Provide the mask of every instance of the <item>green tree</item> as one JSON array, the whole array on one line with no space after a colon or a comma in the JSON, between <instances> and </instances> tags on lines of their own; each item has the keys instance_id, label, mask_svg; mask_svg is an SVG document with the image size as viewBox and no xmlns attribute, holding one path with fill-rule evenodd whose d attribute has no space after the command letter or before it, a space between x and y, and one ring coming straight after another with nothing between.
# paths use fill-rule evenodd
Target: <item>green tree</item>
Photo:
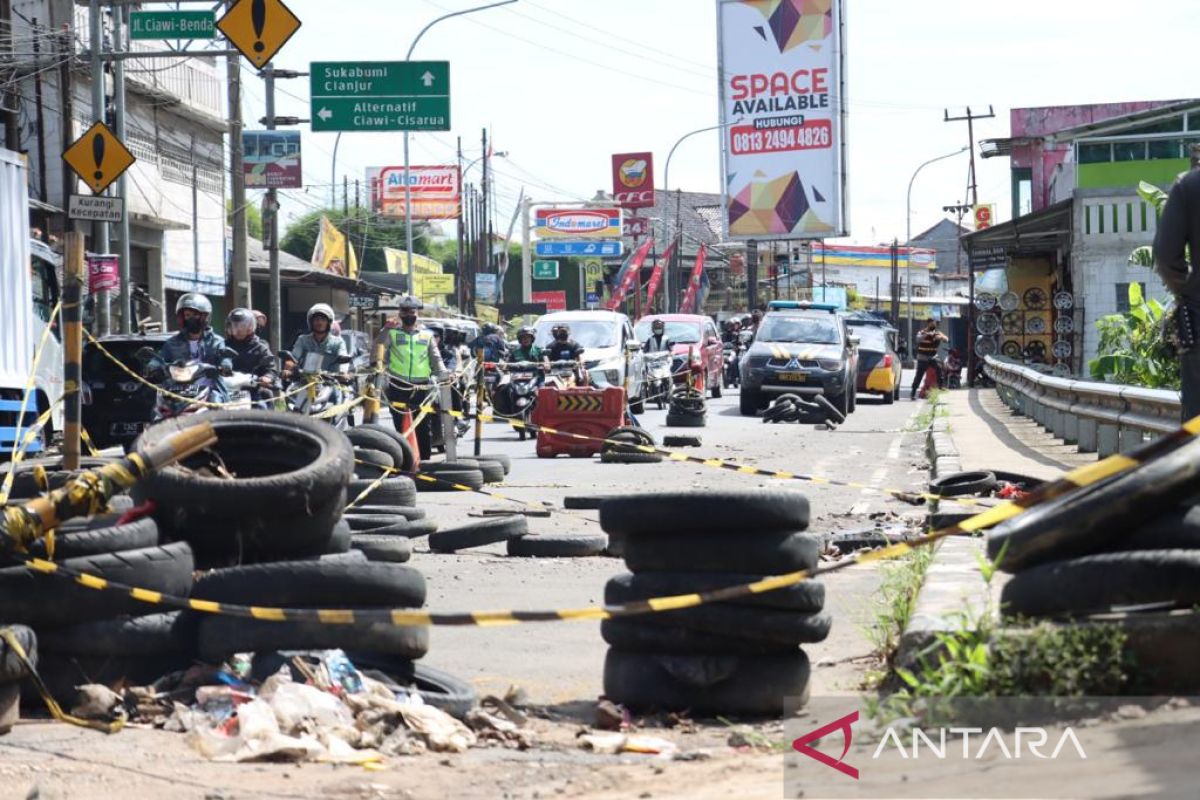
<instances>
[{"instance_id":1,"label":"green tree","mask_svg":"<svg viewBox=\"0 0 1200 800\"><path fill-rule=\"evenodd\" d=\"M340 209L321 209L310 212L298 218L288 225L280 243L281 250L306 261L311 259L320 228L320 217L327 216L337 229L344 233L348 231L362 270L368 272L387 272L385 247L405 251L405 228L402 220L383 219L368 209L361 207L351 207L348 213ZM428 254L429 240L427 225L414 226L414 251L418 254Z\"/></svg>"},{"instance_id":2,"label":"green tree","mask_svg":"<svg viewBox=\"0 0 1200 800\"><path fill-rule=\"evenodd\" d=\"M263 222L261 213L258 207L252 204L247 204L246 211L247 230L250 237L261 241L263 237ZM227 225L233 226L233 207L232 200L226 200L227 221Z\"/></svg>"}]
</instances>

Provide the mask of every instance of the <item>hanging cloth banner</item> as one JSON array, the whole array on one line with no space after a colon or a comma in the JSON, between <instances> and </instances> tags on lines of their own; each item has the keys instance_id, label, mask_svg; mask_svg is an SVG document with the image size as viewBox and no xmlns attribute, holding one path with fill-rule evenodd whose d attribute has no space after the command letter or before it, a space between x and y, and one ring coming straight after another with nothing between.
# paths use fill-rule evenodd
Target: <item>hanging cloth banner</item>
<instances>
[{"instance_id":1,"label":"hanging cloth banner","mask_svg":"<svg viewBox=\"0 0 1200 800\"><path fill-rule=\"evenodd\" d=\"M627 298L630 292L638 283L641 269L650 249L652 242L648 237L634 254L618 276L615 289L605 306L610 311L616 310Z\"/></svg>"},{"instance_id":2,"label":"hanging cloth banner","mask_svg":"<svg viewBox=\"0 0 1200 800\"><path fill-rule=\"evenodd\" d=\"M664 265L669 265L673 257L674 252L678 239L672 241L657 262L652 273L647 285L647 295L646 304L647 314L652 309L654 300L662 281Z\"/></svg>"},{"instance_id":3,"label":"hanging cloth banner","mask_svg":"<svg viewBox=\"0 0 1200 800\"><path fill-rule=\"evenodd\" d=\"M702 244L697 254L694 267L680 307L680 313L689 314L695 313L694 311L701 282L701 276L703 275L706 256L706 247Z\"/></svg>"}]
</instances>

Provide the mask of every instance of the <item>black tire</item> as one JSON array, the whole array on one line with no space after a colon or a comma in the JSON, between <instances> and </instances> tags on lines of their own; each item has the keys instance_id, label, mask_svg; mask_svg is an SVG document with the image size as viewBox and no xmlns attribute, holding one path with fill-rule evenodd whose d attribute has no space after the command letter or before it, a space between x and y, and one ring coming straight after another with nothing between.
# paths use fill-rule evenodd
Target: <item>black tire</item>
<instances>
[{"instance_id":1,"label":"black tire","mask_svg":"<svg viewBox=\"0 0 1200 800\"><path fill-rule=\"evenodd\" d=\"M480 459L478 468L482 475L485 484L491 484L502 483L505 478L505 472L502 465L497 462Z\"/></svg>"},{"instance_id":2,"label":"black tire","mask_svg":"<svg viewBox=\"0 0 1200 800\"><path fill-rule=\"evenodd\" d=\"M382 451L358 448L354 448L355 463L354 474L356 479L373 479L385 476L394 471L392 456Z\"/></svg>"},{"instance_id":3,"label":"black tire","mask_svg":"<svg viewBox=\"0 0 1200 800\"><path fill-rule=\"evenodd\" d=\"M783 533L761 534L745 538L732 537L728 534L702 534L689 531L685 533L661 533L653 536L629 535L625 543L625 563L631 571L731 572L777 574L809 569L816 567L821 549L820 539L804 534Z\"/></svg>"},{"instance_id":4,"label":"black tire","mask_svg":"<svg viewBox=\"0 0 1200 800\"><path fill-rule=\"evenodd\" d=\"M847 415L846 396L844 393L832 402L823 395L816 395L813 400L825 410L827 420L839 425L844 423Z\"/></svg>"},{"instance_id":5,"label":"black tire","mask_svg":"<svg viewBox=\"0 0 1200 800\"><path fill-rule=\"evenodd\" d=\"M391 426L387 426L377 423L368 423L355 428L360 431L366 430L379 432L389 437L400 449L404 455L403 459L396 462L396 467L405 472L409 472L416 468L416 455L409 441Z\"/></svg>"},{"instance_id":6,"label":"black tire","mask_svg":"<svg viewBox=\"0 0 1200 800\"><path fill-rule=\"evenodd\" d=\"M412 546L408 537L368 534L357 534L351 537L351 547L364 553L369 561L400 563L407 562L412 556Z\"/></svg>"},{"instance_id":7,"label":"black tire","mask_svg":"<svg viewBox=\"0 0 1200 800\"><path fill-rule=\"evenodd\" d=\"M749 390L744 386L740 389L739 398L739 410L741 415L752 417L757 416L759 405L759 398L757 393Z\"/></svg>"},{"instance_id":8,"label":"black tire","mask_svg":"<svg viewBox=\"0 0 1200 800\"><path fill-rule=\"evenodd\" d=\"M629 399L629 409L632 414L637 415L642 415L645 411L645 401L644 396ZM642 395L645 393L645 385L643 382L642 390Z\"/></svg>"},{"instance_id":9,"label":"black tire","mask_svg":"<svg viewBox=\"0 0 1200 800\"><path fill-rule=\"evenodd\" d=\"M654 446L654 439L648 432L641 428L629 426L615 428L607 433L601 452L601 463L612 463L635 464L658 463L662 461L662 455L658 453L649 453L623 446L623 442L631 445Z\"/></svg>"},{"instance_id":10,"label":"black tire","mask_svg":"<svg viewBox=\"0 0 1200 800\"><path fill-rule=\"evenodd\" d=\"M892 405L897 398L896 395L893 391L888 391L881 394L882 403L886 405Z\"/></svg>"},{"instance_id":11,"label":"black tire","mask_svg":"<svg viewBox=\"0 0 1200 800\"><path fill-rule=\"evenodd\" d=\"M218 663L234 653L264 650L361 649L384 653L407 659L418 659L425 655L429 647L429 629L425 626L398 626L387 623L326 624L314 622L274 622L223 616L211 616L201 620L198 635L198 650L201 658L210 663ZM399 566L391 564L368 562L370 566Z\"/></svg>"},{"instance_id":12,"label":"black tire","mask_svg":"<svg viewBox=\"0 0 1200 800\"><path fill-rule=\"evenodd\" d=\"M339 520L334 527L327 547L322 555L332 555L345 553L349 551L352 532L351 527L342 520Z\"/></svg>"},{"instance_id":13,"label":"black tire","mask_svg":"<svg viewBox=\"0 0 1200 800\"><path fill-rule=\"evenodd\" d=\"M798 646L794 643L779 642L766 639L716 633L680 626L647 623L640 617L605 620L601 622L601 635L604 641L616 649L629 652L711 655L735 654L740 655L762 655L795 652ZM829 616L819 614L821 630L811 633L812 637L824 638L828 632Z\"/></svg>"},{"instance_id":14,"label":"black tire","mask_svg":"<svg viewBox=\"0 0 1200 800\"><path fill-rule=\"evenodd\" d=\"M219 437L212 450L238 479L211 477L194 470L210 462L211 454L201 453L151 474L134 489L135 499L152 498L158 505L156 516L164 535L190 542L198 555L241 553L275 555L316 551L325 546L343 505L345 488L353 473L353 451L345 436L327 423L300 415L256 410L221 411L163 421L145 430L134 444L138 446L157 444L171 433L211 422Z\"/></svg>"},{"instance_id":15,"label":"black tire","mask_svg":"<svg viewBox=\"0 0 1200 800\"><path fill-rule=\"evenodd\" d=\"M420 468L421 473L432 475L436 475L442 472L450 471L455 472L471 469L478 469L479 461L473 458L463 457L456 461L447 461L423 463Z\"/></svg>"},{"instance_id":16,"label":"black tire","mask_svg":"<svg viewBox=\"0 0 1200 800\"><path fill-rule=\"evenodd\" d=\"M1012 577L1002 588L1001 605L1003 613L1012 615L1043 616L1082 614L1107 611L1114 606L1166 603L1179 607L1190 608L1200 603L1200 552L1192 550L1156 550L1105 553L1043 564L1023 571Z\"/></svg>"},{"instance_id":17,"label":"black tire","mask_svg":"<svg viewBox=\"0 0 1200 800\"><path fill-rule=\"evenodd\" d=\"M898 383L891 395L894 398L892 399L897 401L901 399L901 394L902 390L900 385Z\"/></svg>"},{"instance_id":18,"label":"black tire","mask_svg":"<svg viewBox=\"0 0 1200 800\"><path fill-rule=\"evenodd\" d=\"M616 558L624 558L624 550L626 538L623 534L612 533L608 535L608 544L605 551L605 555Z\"/></svg>"},{"instance_id":19,"label":"black tire","mask_svg":"<svg viewBox=\"0 0 1200 800\"><path fill-rule=\"evenodd\" d=\"M1107 549L1115 551L1181 549L1200 549L1200 505L1189 508L1179 508L1170 510L1136 526L1127 527L1123 536L1119 536L1110 541Z\"/></svg>"},{"instance_id":20,"label":"black tire","mask_svg":"<svg viewBox=\"0 0 1200 800\"><path fill-rule=\"evenodd\" d=\"M21 680L29 676L29 671L10 646L6 640L0 639L0 684L5 684ZM32 665L36 668L38 664L39 654L38 649L39 643L38 638L32 629L23 625L12 625L6 624L1 627L11 630Z\"/></svg>"},{"instance_id":21,"label":"black tire","mask_svg":"<svg viewBox=\"0 0 1200 800\"><path fill-rule=\"evenodd\" d=\"M397 469L396 465L404 461L405 453L393 438L381 431L359 427L347 429L344 433L353 446L355 451L369 450L385 454L387 461L382 466Z\"/></svg>"},{"instance_id":22,"label":"black tire","mask_svg":"<svg viewBox=\"0 0 1200 800\"><path fill-rule=\"evenodd\" d=\"M886 546L891 543L882 532L847 532L846 533L836 534L830 537L830 544L838 547L839 552L844 554L863 549L872 549Z\"/></svg>"},{"instance_id":23,"label":"black tire","mask_svg":"<svg viewBox=\"0 0 1200 800\"><path fill-rule=\"evenodd\" d=\"M342 521L346 523L354 533L364 533L393 528L402 529L407 527L410 521L405 517L397 515L357 515L352 509L345 514Z\"/></svg>"},{"instance_id":24,"label":"black tire","mask_svg":"<svg viewBox=\"0 0 1200 800\"><path fill-rule=\"evenodd\" d=\"M637 574L627 573L615 576L606 583L604 599L606 605L619 605L642 600L708 591L755 582L763 578L761 574L655 572L643 572ZM825 585L819 581L807 580L788 587L723 602L729 605L776 609L808 613L822 611L825 599Z\"/></svg>"},{"instance_id":25,"label":"black tire","mask_svg":"<svg viewBox=\"0 0 1200 800\"><path fill-rule=\"evenodd\" d=\"M929 493L943 497L947 497L988 494L995 488L997 479L994 473L987 471L971 471L954 473L936 478L929 483Z\"/></svg>"},{"instance_id":26,"label":"black tire","mask_svg":"<svg viewBox=\"0 0 1200 800\"><path fill-rule=\"evenodd\" d=\"M608 537L602 534L591 535L527 535L510 537L507 541L507 552L508 556L527 557L580 557L597 556L603 554L608 544Z\"/></svg>"},{"instance_id":27,"label":"black tire","mask_svg":"<svg viewBox=\"0 0 1200 800\"><path fill-rule=\"evenodd\" d=\"M763 423L780 421L787 416L794 414L796 408L791 401L783 401L777 400L774 404L765 411L763 415Z\"/></svg>"},{"instance_id":28,"label":"black tire","mask_svg":"<svg viewBox=\"0 0 1200 800\"><path fill-rule=\"evenodd\" d=\"M36 468L40 466L45 470L49 490L60 488L70 480L78 477L81 471L97 468L113 462L117 459L110 457L94 457L82 456L80 460L80 471L69 471L64 469L61 457L26 459L16 466L16 471L10 493L10 498L32 498L43 494L43 487L39 486L34 476ZM10 464L5 464L0 470L0 484L8 473L12 468Z\"/></svg>"},{"instance_id":29,"label":"black tire","mask_svg":"<svg viewBox=\"0 0 1200 800\"><path fill-rule=\"evenodd\" d=\"M407 506L416 505L416 489L413 480L406 476L394 476L385 479L372 489L376 482L372 480L351 480L347 488L347 502L366 505ZM370 489L370 494L358 501L361 494Z\"/></svg>"},{"instance_id":30,"label":"black tire","mask_svg":"<svg viewBox=\"0 0 1200 800\"><path fill-rule=\"evenodd\" d=\"M168 612L79 624L63 628L42 630L40 640L43 651L67 655L104 656L147 656L171 653L186 655L195 655L197 617L176 611Z\"/></svg>"},{"instance_id":31,"label":"black tire","mask_svg":"<svg viewBox=\"0 0 1200 800\"><path fill-rule=\"evenodd\" d=\"M355 505L347 511L347 515L351 514L358 517L370 515L398 516L410 521L424 519L428 516L426 510L422 508L402 506L370 505Z\"/></svg>"},{"instance_id":32,"label":"black tire","mask_svg":"<svg viewBox=\"0 0 1200 800\"><path fill-rule=\"evenodd\" d=\"M576 496L568 495L563 498L563 509L590 510L594 510L599 509L602 502L614 498L621 497L624 495L610 495Z\"/></svg>"},{"instance_id":33,"label":"black tire","mask_svg":"<svg viewBox=\"0 0 1200 800\"><path fill-rule=\"evenodd\" d=\"M682 531L699 534L724 534L730 542L763 534L800 531L808 528L810 511L807 496L795 490L763 489L733 489L729 490L692 490L631 494L613 498L600 507L600 523L607 533L618 532L633 536L654 535L663 532Z\"/></svg>"},{"instance_id":34,"label":"black tire","mask_svg":"<svg viewBox=\"0 0 1200 800\"><path fill-rule=\"evenodd\" d=\"M0 568L0 606L5 620L35 627L56 627L143 613L154 608L119 591L102 591L86 588L65 577L35 573L23 567ZM184 542L169 545L66 559L61 562L63 566L119 583L173 595L186 596L191 592L194 563L191 548Z\"/></svg>"},{"instance_id":35,"label":"black tire","mask_svg":"<svg viewBox=\"0 0 1200 800\"><path fill-rule=\"evenodd\" d=\"M987 557L1000 561L1000 569L1014 572L1041 563L1061 560L1103 551L1113 542L1145 521L1151 509L1169 509L1193 498L1200 473L1200 440L1194 440L1172 452L1132 470L1036 506L992 529L987 538Z\"/></svg>"},{"instance_id":36,"label":"black tire","mask_svg":"<svg viewBox=\"0 0 1200 800\"><path fill-rule=\"evenodd\" d=\"M681 415L668 412L665 419L665 425L668 427L706 427L706 416Z\"/></svg>"},{"instance_id":37,"label":"black tire","mask_svg":"<svg viewBox=\"0 0 1200 800\"><path fill-rule=\"evenodd\" d=\"M103 520L109 524L103 527L72 528L60 527L55 537L54 560L152 547L158 544L159 537L158 526L152 518L143 518L121 525L113 525L116 519L115 514L90 519ZM30 555L37 558L47 558L46 539L38 539L30 544L29 551Z\"/></svg>"},{"instance_id":38,"label":"black tire","mask_svg":"<svg viewBox=\"0 0 1200 800\"><path fill-rule=\"evenodd\" d=\"M785 698L806 698L809 690L810 664L804 652L764 656L689 656L633 653L612 649L607 654L604 671L604 694L612 701L638 711L657 709L728 715L781 716Z\"/></svg>"},{"instance_id":39,"label":"black tire","mask_svg":"<svg viewBox=\"0 0 1200 800\"><path fill-rule=\"evenodd\" d=\"M711 387L711 397L714 399L718 399L722 397L722 382L719 378Z\"/></svg>"},{"instance_id":40,"label":"black tire","mask_svg":"<svg viewBox=\"0 0 1200 800\"><path fill-rule=\"evenodd\" d=\"M482 454L476 457L481 460L497 462L502 465L505 475L510 473L512 466L511 458L507 455L503 454Z\"/></svg>"},{"instance_id":41,"label":"black tire","mask_svg":"<svg viewBox=\"0 0 1200 800\"><path fill-rule=\"evenodd\" d=\"M855 413L857 406L857 390L856 386L852 385L847 390L849 399L848 402L848 413Z\"/></svg>"},{"instance_id":42,"label":"black tire","mask_svg":"<svg viewBox=\"0 0 1200 800\"><path fill-rule=\"evenodd\" d=\"M399 659L382 654L351 651L346 656L361 670L366 670L371 676L399 687L415 687L425 702L459 719L464 719L469 711L478 704L478 694L469 683L447 672L429 666L423 663Z\"/></svg>"},{"instance_id":43,"label":"black tire","mask_svg":"<svg viewBox=\"0 0 1200 800\"><path fill-rule=\"evenodd\" d=\"M344 557L314 561L280 562L242 566L210 571L197 577L193 592L195 598L234 604L263 606L343 608L379 606L402 607L421 607L425 601L426 589L424 577L410 566L382 563L367 563Z\"/></svg>"},{"instance_id":44,"label":"black tire","mask_svg":"<svg viewBox=\"0 0 1200 800\"><path fill-rule=\"evenodd\" d=\"M675 435L663 437L663 447L699 447L703 445L700 437Z\"/></svg>"},{"instance_id":45,"label":"black tire","mask_svg":"<svg viewBox=\"0 0 1200 800\"><path fill-rule=\"evenodd\" d=\"M486 545L505 541L515 536L524 536L529 532L525 516L515 515L478 521L454 528L439 531L429 536L429 545L432 551L442 553L449 553L464 549Z\"/></svg>"},{"instance_id":46,"label":"black tire","mask_svg":"<svg viewBox=\"0 0 1200 800\"><path fill-rule=\"evenodd\" d=\"M678 629L736 640L746 639L769 644L777 649L792 649L802 644L822 642L827 638L833 619L823 612L801 613L795 611L719 603L710 603L702 606L640 615L628 618L646 627L662 629ZM735 648L724 652L738 652Z\"/></svg>"},{"instance_id":47,"label":"black tire","mask_svg":"<svg viewBox=\"0 0 1200 800\"><path fill-rule=\"evenodd\" d=\"M468 468L456 470L443 470L425 475L425 479L418 478L417 483L419 491L434 492L441 492L464 491L460 486L464 486L471 490L483 489L484 483L484 475L479 469Z\"/></svg>"}]
</instances>

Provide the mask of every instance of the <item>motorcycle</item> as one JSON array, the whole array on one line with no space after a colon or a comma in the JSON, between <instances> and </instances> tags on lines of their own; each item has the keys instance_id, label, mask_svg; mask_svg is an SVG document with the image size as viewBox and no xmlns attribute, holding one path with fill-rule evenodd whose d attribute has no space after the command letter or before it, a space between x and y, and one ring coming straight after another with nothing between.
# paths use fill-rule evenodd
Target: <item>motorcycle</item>
<instances>
[{"instance_id":1,"label":"motorcycle","mask_svg":"<svg viewBox=\"0 0 1200 800\"><path fill-rule=\"evenodd\" d=\"M346 384L354 379L353 374L346 372L331 373L320 370L322 355L314 353L307 358L305 363L294 372L289 388L305 385L306 391L289 392L287 403L288 411L322 418L339 430L345 430L352 426L351 409L340 409L335 413L329 415L331 409L339 408L348 398ZM279 355L283 363L295 362L295 358L288 351L281 351ZM351 356L341 356L337 361L341 367L353 361Z\"/></svg>"},{"instance_id":2,"label":"motorcycle","mask_svg":"<svg viewBox=\"0 0 1200 800\"><path fill-rule=\"evenodd\" d=\"M650 391L649 396L653 396L660 410L665 409L672 382L672 354L668 351L659 351L644 354L645 381Z\"/></svg>"},{"instance_id":3,"label":"motorcycle","mask_svg":"<svg viewBox=\"0 0 1200 800\"><path fill-rule=\"evenodd\" d=\"M543 366L535 362L522 361L496 365L500 376L493 395L495 412L499 415L529 423L536 402L538 389L541 383L539 374ZM526 436L526 427L517 427L518 439L522 442Z\"/></svg>"},{"instance_id":4,"label":"motorcycle","mask_svg":"<svg viewBox=\"0 0 1200 800\"><path fill-rule=\"evenodd\" d=\"M559 389L566 389L575 388L580 385L579 378L580 366L575 360L558 360L550 363L547 369L546 385Z\"/></svg>"},{"instance_id":5,"label":"motorcycle","mask_svg":"<svg viewBox=\"0 0 1200 800\"><path fill-rule=\"evenodd\" d=\"M220 368L197 359L189 360L178 360L166 366L165 373L158 376L159 391L152 417L153 423L210 410L210 403L220 402L223 407L241 409L251 407L250 389L255 381L254 376L246 373L230 372L223 374ZM156 354L149 348L143 348L136 356L148 369ZM228 350L222 355L228 358L237 354ZM224 398L219 390L223 388L225 392Z\"/></svg>"},{"instance_id":6,"label":"motorcycle","mask_svg":"<svg viewBox=\"0 0 1200 800\"><path fill-rule=\"evenodd\" d=\"M739 348L731 342L727 342L723 346L724 382L724 388L740 387Z\"/></svg>"}]
</instances>

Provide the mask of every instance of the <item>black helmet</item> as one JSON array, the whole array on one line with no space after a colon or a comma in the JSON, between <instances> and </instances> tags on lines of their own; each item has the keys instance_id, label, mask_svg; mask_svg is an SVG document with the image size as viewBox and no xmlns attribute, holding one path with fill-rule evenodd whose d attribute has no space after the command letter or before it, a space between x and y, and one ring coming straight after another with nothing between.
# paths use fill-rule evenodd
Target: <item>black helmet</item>
<instances>
[{"instance_id":1,"label":"black helmet","mask_svg":"<svg viewBox=\"0 0 1200 800\"><path fill-rule=\"evenodd\" d=\"M571 332L568 324L564 323L560 322L556 323L552 326L552 333L560 331Z\"/></svg>"},{"instance_id":2,"label":"black helmet","mask_svg":"<svg viewBox=\"0 0 1200 800\"><path fill-rule=\"evenodd\" d=\"M665 329L665 322L661 319L654 319L651 323L652 330L658 330Z\"/></svg>"},{"instance_id":3,"label":"black helmet","mask_svg":"<svg viewBox=\"0 0 1200 800\"><path fill-rule=\"evenodd\" d=\"M536 338L536 331L534 327L530 326L522 326L517 333L517 340L527 336L532 339Z\"/></svg>"},{"instance_id":4,"label":"black helmet","mask_svg":"<svg viewBox=\"0 0 1200 800\"><path fill-rule=\"evenodd\" d=\"M250 309L242 308L234 308L227 316L225 324L225 331L226 335L239 340L253 335L257 327L257 321L254 314Z\"/></svg>"},{"instance_id":5,"label":"black helmet","mask_svg":"<svg viewBox=\"0 0 1200 800\"><path fill-rule=\"evenodd\" d=\"M499 326L493 323L485 323L482 327L482 335L489 335L498 334L502 331Z\"/></svg>"}]
</instances>

